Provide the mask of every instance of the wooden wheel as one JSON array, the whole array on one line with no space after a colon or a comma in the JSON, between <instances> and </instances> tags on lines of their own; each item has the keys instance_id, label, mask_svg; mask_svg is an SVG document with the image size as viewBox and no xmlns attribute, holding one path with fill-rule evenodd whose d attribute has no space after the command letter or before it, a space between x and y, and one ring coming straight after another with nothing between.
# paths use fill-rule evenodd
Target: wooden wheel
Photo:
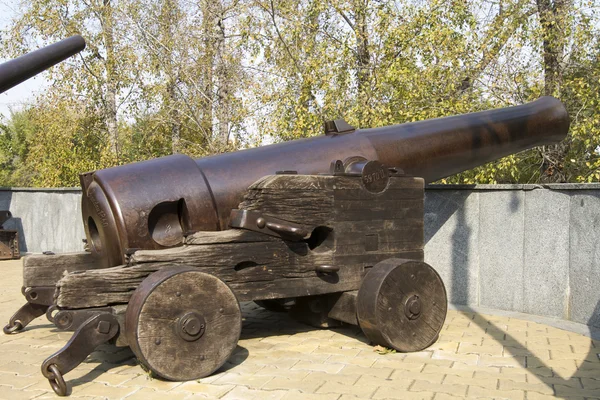
<instances>
[{"instance_id":1,"label":"wooden wheel","mask_svg":"<svg viewBox=\"0 0 600 400\"><path fill-rule=\"evenodd\" d=\"M126 336L130 347L141 363L157 375L166 379L178 381L198 379L209 375L221 367L231 355L237 344L241 331L241 311L237 299L229 287L218 278L189 267L175 267L163 269L152 274L143 281L131 297L126 313Z\"/></svg>"},{"instance_id":2,"label":"wooden wheel","mask_svg":"<svg viewBox=\"0 0 600 400\"><path fill-rule=\"evenodd\" d=\"M447 299L445 287L440 277L434 269L424 262L401 259L387 259L377 264L367 273L359 290L357 301L357 317L362 330L372 342L404 352L420 351L434 343L444 323L447 311Z\"/></svg>"}]
</instances>

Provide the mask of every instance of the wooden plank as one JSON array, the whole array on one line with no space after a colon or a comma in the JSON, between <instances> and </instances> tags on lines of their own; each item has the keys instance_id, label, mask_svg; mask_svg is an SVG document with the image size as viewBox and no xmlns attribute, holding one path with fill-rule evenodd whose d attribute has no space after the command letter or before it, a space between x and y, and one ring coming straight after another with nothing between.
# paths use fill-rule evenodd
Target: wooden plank
<instances>
[{"instance_id":1,"label":"wooden plank","mask_svg":"<svg viewBox=\"0 0 600 400\"><path fill-rule=\"evenodd\" d=\"M54 286L66 272L82 271L101 268L102 266L101 262L88 252L75 252L73 253L66 253L50 255L37 254L24 257L23 262L23 287L48 286Z\"/></svg>"},{"instance_id":2,"label":"wooden plank","mask_svg":"<svg viewBox=\"0 0 600 400\"><path fill-rule=\"evenodd\" d=\"M404 223L411 224L417 222L422 221L423 209L415 208L410 209L406 208L394 208L385 210L369 209L347 211L337 210L336 214L337 216L336 221L340 222L345 221L361 221L384 220L398 220ZM421 218L417 217L420 213Z\"/></svg>"},{"instance_id":3,"label":"wooden plank","mask_svg":"<svg viewBox=\"0 0 600 400\"><path fill-rule=\"evenodd\" d=\"M415 244L416 248L422 248L423 244L423 237L422 228L420 227L409 226L404 229L384 229L382 224L381 230L372 229L367 232L363 231L355 232L352 234L337 235L335 245L338 246L360 246L364 248L366 237L371 235L376 236L379 245L397 243L407 243L411 242Z\"/></svg>"},{"instance_id":4,"label":"wooden plank","mask_svg":"<svg viewBox=\"0 0 600 400\"><path fill-rule=\"evenodd\" d=\"M388 185L385 191L387 192L391 190L410 190L414 189L423 190L424 186L424 182L423 178L402 176L391 176ZM360 176L334 176L334 189L339 190L365 190Z\"/></svg>"},{"instance_id":5,"label":"wooden plank","mask_svg":"<svg viewBox=\"0 0 600 400\"><path fill-rule=\"evenodd\" d=\"M372 220L370 221L363 221L359 222L351 221L341 221L336 223L334 227L335 231L345 234L349 232L378 233L383 230L396 231L400 231L408 227L411 229L422 229L423 221L417 220L411 221L410 227L401 220Z\"/></svg>"},{"instance_id":6,"label":"wooden plank","mask_svg":"<svg viewBox=\"0 0 600 400\"><path fill-rule=\"evenodd\" d=\"M360 286L366 272L363 268L348 267L340 271L337 275L328 275L315 276L307 278L294 278L263 282L230 283L230 286L240 301L245 301L282 298L288 298L326 294L346 291L357 290Z\"/></svg>"},{"instance_id":7,"label":"wooden plank","mask_svg":"<svg viewBox=\"0 0 600 400\"><path fill-rule=\"evenodd\" d=\"M270 189L274 191L280 191L299 190L303 191L310 190L321 191L333 189L334 177L327 175L305 175L283 174L281 175L275 175L265 176L249 186L248 191L252 191L256 189L262 189L260 190Z\"/></svg>"},{"instance_id":8,"label":"wooden plank","mask_svg":"<svg viewBox=\"0 0 600 400\"><path fill-rule=\"evenodd\" d=\"M334 265L342 267L346 265L350 265L367 269L372 267L379 262L391 258L400 258L423 261L424 255L423 250L412 250L408 251L398 252L392 254L388 253L371 253L360 255L334 255Z\"/></svg>"},{"instance_id":9,"label":"wooden plank","mask_svg":"<svg viewBox=\"0 0 600 400\"><path fill-rule=\"evenodd\" d=\"M281 219L300 224L314 226L327 224L331 222L333 211L333 198L331 194L326 191L308 191L296 193L281 191L266 193L253 193L253 197L247 196L239 206L240 209L249 210L259 210L265 214Z\"/></svg>"},{"instance_id":10,"label":"wooden plank","mask_svg":"<svg viewBox=\"0 0 600 400\"><path fill-rule=\"evenodd\" d=\"M410 189L389 189L381 193L373 193L360 188L358 189L334 189L334 195L336 200L363 200L376 201L380 198L391 199L417 199L423 196L423 189L414 188Z\"/></svg>"},{"instance_id":11,"label":"wooden plank","mask_svg":"<svg viewBox=\"0 0 600 400\"><path fill-rule=\"evenodd\" d=\"M215 239L212 243L197 244L162 250L149 250L139 251L131 255L129 265L68 275L59 281L58 304L63 307L77 308L101 306L127 302L130 295L147 275L169 265L184 265L196 267L200 270L216 276L228 283L236 283L241 285L250 284L267 287L269 282L316 277L315 267L319 265L330 265L333 258L333 251L311 251L306 242L291 242L253 232L241 232L240 237L246 238L253 237L258 240L264 237L264 241L248 242L226 242L232 238L232 232L223 231L223 236L228 239L220 241ZM284 297L292 297L282 289L279 293Z\"/></svg>"},{"instance_id":12,"label":"wooden plank","mask_svg":"<svg viewBox=\"0 0 600 400\"><path fill-rule=\"evenodd\" d=\"M375 202L366 202L362 200L344 200L336 199L335 204L336 210L341 211L353 211L369 209L370 210L392 210L397 208L406 209L414 209L423 208L423 197L412 199L401 199L395 198L389 199L383 198L379 199Z\"/></svg>"},{"instance_id":13,"label":"wooden plank","mask_svg":"<svg viewBox=\"0 0 600 400\"><path fill-rule=\"evenodd\" d=\"M356 311L358 290L342 293L328 313L328 317L350 324L354 325L358 325Z\"/></svg>"},{"instance_id":14,"label":"wooden plank","mask_svg":"<svg viewBox=\"0 0 600 400\"><path fill-rule=\"evenodd\" d=\"M418 241L411 241L407 242L395 242L379 243L376 249L371 250L367 249L365 243L362 243L354 245L337 245L335 249L336 254L341 254L349 256L354 255L363 255L378 254L378 253L391 255L395 257L396 254L404 252L410 252L423 249L422 243Z\"/></svg>"},{"instance_id":15,"label":"wooden plank","mask_svg":"<svg viewBox=\"0 0 600 400\"><path fill-rule=\"evenodd\" d=\"M213 244L236 243L256 242L277 241L278 239L256 232L237 229L229 229L231 230L217 231L204 231L193 233L185 238L185 244L191 245L196 244L200 245ZM143 254L141 250L136 253Z\"/></svg>"},{"instance_id":16,"label":"wooden plank","mask_svg":"<svg viewBox=\"0 0 600 400\"><path fill-rule=\"evenodd\" d=\"M339 292L358 289L363 276L367 272L363 269L350 266L341 270L337 275L321 275L307 268L306 272L293 271L286 273L274 270L266 271L261 275L257 273L249 277L242 274L237 275L222 267L199 268L199 270L218 277L228 283L240 301L245 301L296 297ZM99 307L109 305L127 303L132 293L147 276L165 267L173 266L173 263L149 263L129 267L123 266L105 269L102 273L87 273L68 275L59 282L59 293L57 303L60 307L73 308Z\"/></svg>"}]
</instances>

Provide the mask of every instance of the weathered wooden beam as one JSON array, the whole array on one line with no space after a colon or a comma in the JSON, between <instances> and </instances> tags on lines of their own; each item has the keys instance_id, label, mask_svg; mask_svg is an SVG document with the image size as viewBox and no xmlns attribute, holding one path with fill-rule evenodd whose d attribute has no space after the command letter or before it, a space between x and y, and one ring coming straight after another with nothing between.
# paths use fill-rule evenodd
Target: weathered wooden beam
<instances>
[{"instance_id":1,"label":"weathered wooden beam","mask_svg":"<svg viewBox=\"0 0 600 400\"><path fill-rule=\"evenodd\" d=\"M266 299L281 297L292 297L320 293L331 289L331 278L315 273L315 266L332 264L332 251L320 252L311 251L305 242L290 242L255 232L240 230L211 232L209 242L162 250L138 251L131 256L129 265L99 270L93 270L67 275L59 281L58 306L72 308L96 307L127 302L132 292L149 274L167 266L176 265L189 265L216 276L229 284L242 300ZM362 276L362 271L349 266L343 272L344 281L340 285L341 290L348 290L357 284ZM190 241L196 242L205 233L196 233Z\"/></svg>"},{"instance_id":2,"label":"weathered wooden beam","mask_svg":"<svg viewBox=\"0 0 600 400\"><path fill-rule=\"evenodd\" d=\"M63 274L78 271L101 268L101 263L88 252L75 252L73 253L66 253L49 255L37 254L25 256L23 260L23 287L53 286L62 278Z\"/></svg>"},{"instance_id":3,"label":"weathered wooden beam","mask_svg":"<svg viewBox=\"0 0 600 400\"><path fill-rule=\"evenodd\" d=\"M357 297L358 291L343 292L335 302L329 311L328 316L330 318L350 324L354 325L358 325L358 322L356 313L357 301Z\"/></svg>"},{"instance_id":4,"label":"weathered wooden beam","mask_svg":"<svg viewBox=\"0 0 600 400\"><path fill-rule=\"evenodd\" d=\"M311 296L357 290L366 272L378 262L391 257L400 257L418 260L423 260L423 179L410 177L392 177L385 189L378 193L369 192L361 183L361 178L354 176L323 176L275 175L266 177L251 185L239 209L254 211L309 228L313 235L307 240L291 241L257 232L241 229L233 229L215 232L198 232L186 237L184 246L160 250L139 250L129 256L127 265L66 275L58 284L58 305L67 308L99 307L127 303L132 293L148 275L167 266L178 265L192 266L226 281L240 301ZM320 274L315 269L324 265L340 269L336 274Z\"/></svg>"}]
</instances>

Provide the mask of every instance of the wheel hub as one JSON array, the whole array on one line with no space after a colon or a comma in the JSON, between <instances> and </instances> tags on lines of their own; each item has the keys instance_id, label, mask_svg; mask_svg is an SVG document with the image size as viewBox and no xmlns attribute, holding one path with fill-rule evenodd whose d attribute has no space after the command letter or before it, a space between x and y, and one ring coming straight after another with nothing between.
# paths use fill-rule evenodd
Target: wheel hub
<instances>
[{"instance_id":1,"label":"wheel hub","mask_svg":"<svg viewBox=\"0 0 600 400\"><path fill-rule=\"evenodd\" d=\"M196 312L188 312L178 319L177 329L178 333L181 338L187 341L194 341L199 339L204 334L206 326L205 320L203 316Z\"/></svg>"},{"instance_id":2,"label":"wheel hub","mask_svg":"<svg viewBox=\"0 0 600 400\"><path fill-rule=\"evenodd\" d=\"M407 317L411 320L417 319L420 315L422 306L421 301L418 295L414 295L409 297L406 301L405 306L405 313Z\"/></svg>"}]
</instances>

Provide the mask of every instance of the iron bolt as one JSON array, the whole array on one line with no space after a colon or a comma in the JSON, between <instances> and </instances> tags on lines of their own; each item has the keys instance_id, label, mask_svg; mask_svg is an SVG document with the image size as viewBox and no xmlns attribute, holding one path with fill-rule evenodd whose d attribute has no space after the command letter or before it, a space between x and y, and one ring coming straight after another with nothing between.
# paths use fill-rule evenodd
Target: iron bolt
<instances>
[{"instance_id":1,"label":"iron bolt","mask_svg":"<svg viewBox=\"0 0 600 400\"><path fill-rule=\"evenodd\" d=\"M190 317L186 319L182 325L182 328L184 332L191 336L194 336L198 334L203 328L204 330L204 325L200 323L200 321L195 317Z\"/></svg>"},{"instance_id":2,"label":"iron bolt","mask_svg":"<svg viewBox=\"0 0 600 400\"><path fill-rule=\"evenodd\" d=\"M417 297L417 299L414 299L410 302L409 309L410 312L415 315L419 314L421 311L421 306L420 302Z\"/></svg>"},{"instance_id":3,"label":"iron bolt","mask_svg":"<svg viewBox=\"0 0 600 400\"><path fill-rule=\"evenodd\" d=\"M256 220L256 224L258 228L262 229L266 226L266 222L264 218L260 217Z\"/></svg>"},{"instance_id":4,"label":"iron bolt","mask_svg":"<svg viewBox=\"0 0 600 400\"><path fill-rule=\"evenodd\" d=\"M406 300L405 305L405 313L406 317L412 320L419 317L422 310L422 305L418 295L414 295Z\"/></svg>"},{"instance_id":5,"label":"iron bolt","mask_svg":"<svg viewBox=\"0 0 600 400\"><path fill-rule=\"evenodd\" d=\"M111 331L110 330L111 325L109 321L99 321L97 328L97 331L102 334L107 334Z\"/></svg>"},{"instance_id":6,"label":"iron bolt","mask_svg":"<svg viewBox=\"0 0 600 400\"><path fill-rule=\"evenodd\" d=\"M179 336L183 339L187 341L194 341L199 339L203 335L206 328L206 323L204 317L199 314L195 312L188 312L180 317L177 325L177 329Z\"/></svg>"}]
</instances>

